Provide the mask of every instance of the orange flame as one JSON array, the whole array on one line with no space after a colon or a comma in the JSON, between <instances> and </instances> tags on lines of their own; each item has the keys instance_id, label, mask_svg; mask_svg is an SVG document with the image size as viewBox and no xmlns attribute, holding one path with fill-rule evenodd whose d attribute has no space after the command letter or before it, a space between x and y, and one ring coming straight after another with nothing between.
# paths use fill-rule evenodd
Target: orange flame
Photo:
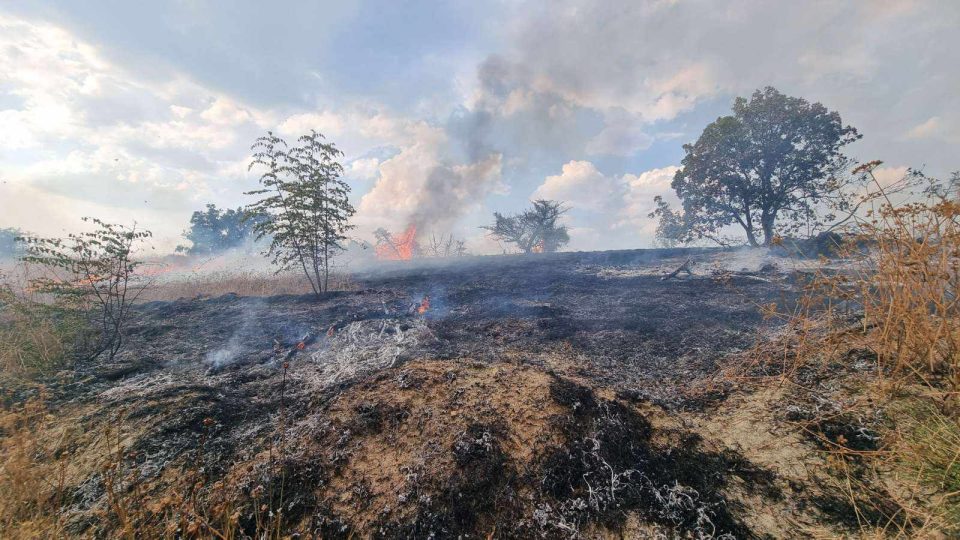
<instances>
[{"instance_id":1,"label":"orange flame","mask_svg":"<svg viewBox=\"0 0 960 540\"><path fill-rule=\"evenodd\" d=\"M389 242L384 242L377 245L375 249L377 257L384 260L408 260L412 259L416 250L416 238L417 228L411 223L403 233L395 234L391 234Z\"/></svg>"},{"instance_id":2,"label":"orange flame","mask_svg":"<svg viewBox=\"0 0 960 540\"><path fill-rule=\"evenodd\" d=\"M541 240L531 248L531 252L534 253L544 253L544 242Z\"/></svg>"},{"instance_id":3,"label":"orange flame","mask_svg":"<svg viewBox=\"0 0 960 540\"><path fill-rule=\"evenodd\" d=\"M421 314L425 313L430 307L430 299L428 295L425 295L422 300L420 305L417 310L418 313Z\"/></svg>"}]
</instances>

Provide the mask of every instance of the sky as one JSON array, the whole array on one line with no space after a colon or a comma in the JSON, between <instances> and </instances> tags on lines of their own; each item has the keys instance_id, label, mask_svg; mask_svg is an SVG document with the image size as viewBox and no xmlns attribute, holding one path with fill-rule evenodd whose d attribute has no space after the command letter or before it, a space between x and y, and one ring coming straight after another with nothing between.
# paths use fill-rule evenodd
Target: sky
<instances>
[{"instance_id":1,"label":"sky","mask_svg":"<svg viewBox=\"0 0 960 540\"><path fill-rule=\"evenodd\" d=\"M960 167L956 152L960 137L960 1L771 1L767 0L545 1L379 1L339 2L31 0L0 3L0 227L17 227L37 234L58 235L81 228L84 215L151 229L158 251L178 245L191 213L210 203L233 208L253 201L242 193L256 187L257 171L248 171L251 142L269 129L290 140L315 128L344 151L345 178L353 188L355 237L371 241L377 226L399 231L412 222L423 232L461 236L475 254L500 250L480 229L495 211L516 212L538 197L567 201L572 250L650 247L656 223L648 217L656 194L674 200L669 184L683 156L682 144L695 141L705 125L729 111L734 98L769 84L790 95L822 103L864 134L847 152L859 160L884 160L883 174L894 177L910 166L941 177Z\"/></svg>"}]
</instances>

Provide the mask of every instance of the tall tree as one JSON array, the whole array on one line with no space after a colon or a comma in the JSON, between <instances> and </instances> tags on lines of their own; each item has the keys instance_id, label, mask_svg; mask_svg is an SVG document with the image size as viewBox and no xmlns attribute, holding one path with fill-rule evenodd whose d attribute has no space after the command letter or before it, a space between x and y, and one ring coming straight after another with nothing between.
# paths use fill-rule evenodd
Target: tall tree
<instances>
[{"instance_id":1,"label":"tall tree","mask_svg":"<svg viewBox=\"0 0 960 540\"><path fill-rule=\"evenodd\" d=\"M523 253L553 252L569 242L569 234L566 226L559 224L559 219L567 210L560 201L536 200L531 208L519 214L507 216L503 215L498 212L494 213L494 225L482 227L489 231L490 235L498 240L515 244Z\"/></svg>"},{"instance_id":2,"label":"tall tree","mask_svg":"<svg viewBox=\"0 0 960 540\"><path fill-rule=\"evenodd\" d=\"M213 204L207 204L205 211L194 211L190 220L190 228L182 235L191 242L190 246L178 246L177 251L192 254L208 254L221 252L228 249L240 246L249 238L253 236L256 224L264 220L262 216L248 216L243 208L222 210Z\"/></svg>"},{"instance_id":3,"label":"tall tree","mask_svg":"<svg viewBox=\"0 0 960 540\"><path fill-rule=\"evenodd\" d=\"M338 160L343 154L334 144L325 142L322 134L312 130L309 134L299 137L297 146L292 147L271 132L257 139L251 148L253 152L253 160L250 166L263 169L260 179L261 189L246 193L262 198L246 208L248 216L264 216L253 228L257 238L270 237L270 243L266 253L278 267L278 272L300 266L316 295L328 290L331 260L342 250L346 232L352 228L348 221L356 211L349 201L350 186L342 179L343 168Z\"/></svg>"},{"instance_id":4,"label":"tall tree","mask_svg":"<svg viewBox=\"0 0 960 540\"><path fill-rule=\"evenodd\" d=\"M659 207L657 214L671 219L683 215L683 228L670 227L684 242L700 238L716 238L724 227L735 224L743 228L750 246L769 245L776 234L790 234L805 226L813 230L834 218L832 212L849 208L843 184L853 180L840 178L840 173L850 161L840 152L844 146L860 138L856 128L843 125L839 114L826 109L822 104L784 95L770 86L753 93L749 100L739 97L734 102L733 115L720 118L708 125L695 143L684 145L685 157L671 185L683 203L683 212L672 214Z\"/></svg>"}]
</instances>

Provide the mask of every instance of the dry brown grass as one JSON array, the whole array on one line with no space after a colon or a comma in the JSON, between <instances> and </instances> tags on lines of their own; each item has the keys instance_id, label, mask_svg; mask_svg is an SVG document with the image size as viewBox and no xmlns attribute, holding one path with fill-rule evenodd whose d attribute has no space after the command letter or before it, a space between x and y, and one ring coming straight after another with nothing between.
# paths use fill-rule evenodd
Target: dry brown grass
<instances>
[{"instance_id":1,"label":"dry brown grass","mask_svg":"<svg viewBox=\"0 0 960 540\"><path fill-rule=\"evenodd\" d=\"M242 296L257 296L262 297L289 294L297 295L313 293L310 284L303 275L292 273L275 274L274 273L249 271L220 271L194 275L189 277L171 279L167 281L157 280L143 292L138 301L171 301L183 298L215 297L233 293ZM331 274L330 291L354 290L358 287L348 274Z\"/></svg>"},{"instance_id":2,"label":"dry brown grass","mask_svg":"<svg viewBox=\"0 0 960 540\"><path fill-rule=\"evenodd\" d=\"M858 169L877 185L872 209L852 223L842 255L853 264L840 273L825 265L810 278L797 306L785 313L770 305L767 313L786 322L778 338L757 348L750 372L776 376L795 389L794 394L834 408L802 426L844 416L852 418L880 414L884 420L876 425L881 442L876 450L853 449L846 439L830 440L817 433L837 482L834 488L846 495L864 537L897 536L919 537L960 534L960 328L958 292L960 276L960 203L950 194L932 191L924 201L895 204L871 172L880 162L873 162Z\"/></svg>"},{"instance_id":3,"label":"dry brown grass","mask_svg":"<svg viewBox=\"0 0 960 540\"><path fill-rule=\"evenodd\" d=\"M43 395L28 401L17 409L0 411L0 475L0 491L3 495L0 499L0 538L57 538L63 535L63 526L61 510L64 506L66 493L66 463L62 447L47 444L37 433L48 420Z\"/></svg>"},{"instance_id":4,"label":"dry brown grass","mask_svg":"<svg viewBox=\"0 0 960 540\"><path fill-rule=\"evenodd\" d=\"M70 344L80 330L78 321L68 313L35 294L28 291L17 281L0 274L0 373L17 376L48 376L68 366L70 354Z\"/></svg>"},{"instance_id":5,"label":"dry brown grass","mask_svg":"<svg viewBox=\"0 0 960 540\"><path fill-rule=\"evenodd\" d=\"M239 508L255 506L257 502L238 495L236 487L219 482L213 483L203 471L204 456L203 437L198 451L182 463L173 464L157 479L144 479L136 465L136 456L129 448L138 426L127 421L122 410L104 419L102 414L83 427L76 420L89 417L90 409L57 410L49 407L44 389L40 388L36 396L19 405L0 409L0 512L0 538L29 539L88 537L121 538L178 538L230 540L243 537L239 530ZM103 501L80 513L72 506L83 483L94 478L105 496ZM255 537L267 539L280 538L279 521L271 517L276 508L253 510L256 518ZM212 505L208 499L228 489L233 498Z\"/></svg>"}]
</instances>

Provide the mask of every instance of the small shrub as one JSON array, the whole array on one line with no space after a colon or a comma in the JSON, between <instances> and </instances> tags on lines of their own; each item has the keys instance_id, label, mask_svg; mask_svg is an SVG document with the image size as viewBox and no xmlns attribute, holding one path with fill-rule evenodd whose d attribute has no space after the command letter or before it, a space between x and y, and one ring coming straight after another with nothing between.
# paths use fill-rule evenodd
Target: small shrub
<instances>
[{"instance_id":1,"label":"small shrub","mask_svg":"<svg viewBox=\"0 0 960 540\"><path fill-rule=\"evenodd\" d=\"M130 308L145 287L138 284L136 272L141 263L133 259L134 250L140 242L151 236L151 232L108 223L92 218L84 218L85 222L92 222L96 227L93 231L67 235L67 239L32 237L23 238L27 254L22 261L48 269L47 275L31 280L31 287L35 290L49 295L62 305L71 307L78 313L89 315L91 327L96 330L96 339L86 356L90 360L105 352L111 360L122 347L125 327L129 320Z\"/></svg>"}]
</instances>

